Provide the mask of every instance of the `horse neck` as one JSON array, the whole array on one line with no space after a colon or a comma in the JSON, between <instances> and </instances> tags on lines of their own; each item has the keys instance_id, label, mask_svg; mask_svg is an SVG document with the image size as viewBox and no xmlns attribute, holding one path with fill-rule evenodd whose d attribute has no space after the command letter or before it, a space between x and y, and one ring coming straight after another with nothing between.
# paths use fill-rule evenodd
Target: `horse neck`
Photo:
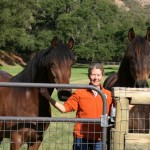
<instances>
[{"instance_id":1,"label":"horse neck","mask_svg":"<svg viewBox=\"0 0 150 150\"><path fill-rule=\"evenodd\" d=\"M53 76L52 78L52 73L50 72L49 74L47 70L43 70L41 71L43 72L39 73L38 74L36 82L39 83L55 83L54 80ZM54 90L54 88L48 88L49 95L51 96Z\"/></svg>"},{"instance_id":2,"label":"horse neck","mask_svg":"<svg viewBox=\"0 0 150 150\"><path fill-rule=\"evenodd\" d=\"M118 79L116 83L116 86L123 87L134 87L134 80L130 78L124 77L125 78L119 77L118 78Z\"/></svg>"},{"instance_id":3,"label":"horse neck","mask_svg":"<svg viewBox=\"0 0 150 150\"><path fill-rule=\"evenodd\" d=\"M123 87L134 87L134 80L130 72L129 63L128 59L125 57L124 57L120 65L118 72L118 76L117 85Z\"/></svg>"},{"instance_id":4,"label":"horse neck","mask_svg":"<svg viewBox=\"0 0 150 150\"><path fill-rule=\"evenodd\" d=\"M35 59L35 58L31 61L30 61L28 65L19 73L10 80L12 82L22 82L35 83L42 82L40 83L45 82L43 81L47 79L48 81L48 77L45 75L47 75L47 71L45 67L39 67L39 63L40 61L39 59Z\"/></svg>"},{"instance_id":5,"label":"horse neck","mask_svg":"<svg viewBox=\"0 0 150 150\"><path fill-rule=\"evenodd\" d=\"M25 71L23 71L21 72L10 80L12 82L16 82L31 83L54 83L53 79L52 81L49 81L49 79L48 75L47 70L43 70L45 69L41 70L40 69L40 73L36 73L38 74L33 78L30 77L33 76L32 74L28 74L29 77L26 77L26 75ZM31 92L35 90L36 89L38 88L28 88L24 87L26 88L16 88L14 89L18 89L14 91L23 91L25 92L29 90ZM48 88L49 95L51 96L54 90L54 88ZM19 92L15 93L17 94Z\"/></svg>"}]
</instances>

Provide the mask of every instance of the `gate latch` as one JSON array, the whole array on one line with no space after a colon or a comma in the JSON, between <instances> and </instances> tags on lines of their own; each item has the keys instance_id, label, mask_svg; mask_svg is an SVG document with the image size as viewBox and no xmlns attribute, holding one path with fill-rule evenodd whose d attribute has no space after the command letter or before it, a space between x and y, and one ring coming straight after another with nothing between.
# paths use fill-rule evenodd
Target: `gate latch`
<instances>
[{"instance_id":1,"label":"gate latch","mask_svg":"<svg viewBox=\"0 0 150 150\"><path fill-rule=\"evenodd\" d=\"M101 127L108 127L108 122L109 116L107 115L101 115L101 119L100 117L101 123Z\"/></svg>"}]
</instances>

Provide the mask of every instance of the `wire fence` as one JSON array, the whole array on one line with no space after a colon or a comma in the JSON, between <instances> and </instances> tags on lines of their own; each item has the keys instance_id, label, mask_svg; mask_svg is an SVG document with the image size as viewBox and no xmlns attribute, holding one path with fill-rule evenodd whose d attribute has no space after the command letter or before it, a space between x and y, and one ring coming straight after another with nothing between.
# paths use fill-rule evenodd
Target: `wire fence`
<instances>
[{"instance_id":1,"label":"wire fence","mask_svg":"<svg viewBox=\"0 0 150 150\"><path fill-rule=\"evenodd\" d=\"M44 137L39 149L42 150L57 150L55 149L64 150L71 150L73 146L73 132L74 124L78 122L82 123L84 125L89 126L94 124L95 125L100 125L101 122L100 119L87 119L67 118L60 118L34 117L0 117L0 124L5 124L5 128L1 128L0 132L6 134L2 136L6 137L2 141L0 148L0 149L5 150L9 150L10 148L10 143L15 144L11 136L11 135L14 131L16 134L23 135L22 138L22 143L25 143L21 146L21 150L27 149L27 144L32 144L35 141L31 138L28 143L26 143L27 134L27 128L30 128L30 135L35 134L34 138L38 139L39 134L44 132ZM44 125L46 123L51 123L45 132ZM42 124L43 128L38 129L38 125L41 126ZM91 134L97 134L94 130L94 132L91 132ZM15 143L17 141L18 143L20 142L15 139ZM101 131L99 134L101 135L102 133Z\"/></svg>"}]
</instances>

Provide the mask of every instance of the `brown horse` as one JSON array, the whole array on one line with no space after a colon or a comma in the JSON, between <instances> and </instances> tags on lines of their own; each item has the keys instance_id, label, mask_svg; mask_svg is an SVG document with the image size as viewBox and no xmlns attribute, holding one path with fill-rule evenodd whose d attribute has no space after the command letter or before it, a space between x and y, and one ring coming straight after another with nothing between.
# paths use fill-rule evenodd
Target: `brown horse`
<instances>
[{"instance_id":1,"label":"brown horse","mask_svg":"<svg viewBox=\"0 0 150 150\"><path fill-rule=\"evenodd\" d=\"M128 46L122 61L119 68L118 73L115 73L109 76L104 82L104 87L107 89L111 90L112 87L134 87L139 88L148 87L148 83L147 81L149 77L150 73L150 26L147 30L146 36L144 37L140 36L136 36L134 31L132 27L128 33L128 38L130 41L129 46ZM148 133L149 131L150 123L149 125L150 113L150 106L142 105L136 105L130 110L129 115L129 132L140 133ZM143 118L143 116L145 117L145 121L142 120L144 119L140 119L138 118ZM133 122L133 119L130 118L135 118Z\"/></svg>"},{"instance_id":2,"label":"brown horse","mask_svg":"<svg viewBox=\"0 0 150 150\"><path fill-rule=\"evenodd\" d=\"M67 44L64 44L59 40L55 37L51 42L51 47L43 51L38 52L25 68L20 73L13 77L5 72L1 71L0 74L0 81L18 82L39 83L56 83L69 84L69 80L71 75L71 67L75 60L74 56L71 49L73 48L74 42L71 37ZM0 116L16 116L39 117L51 117L51 111L50 106L48 101L41 93L39 88L34 88L20 87L22 88L14 87L0 87ZM28 150L37 150L39 147L43 139L43 134L49 125L49 123L38 123L32 122L23 124L18 122L15 123L13 122L10 123L5 121L6 122L0 121L0 142L5 138L10 138L11 142L10 146L11 150L19 150L21 146L26 142L28 146ZM59 97L61 100L64 96L66 97L71 95L71 91L66 91L60 92ZM49 87L48 91L50 96L54 89Z\"/></svg>"},{"instance_id":3,"label":"brown horse","mask_svg":"<svg viewBox=\"0 0 150 150\"><path fill-rule=\"evenodd\" d=\"M10 80L13 76L10 74L2 70L0 70L0 82L6 82Z\"/></svg>"}]
</instances>

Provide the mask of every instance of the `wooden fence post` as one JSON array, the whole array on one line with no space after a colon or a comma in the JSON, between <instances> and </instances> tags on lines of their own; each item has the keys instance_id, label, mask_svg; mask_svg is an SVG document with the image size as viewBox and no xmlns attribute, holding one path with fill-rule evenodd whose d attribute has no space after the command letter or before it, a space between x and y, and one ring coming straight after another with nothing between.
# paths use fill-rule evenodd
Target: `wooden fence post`
<instances>
[{"instance_id":1,"label":"wooden fence post","mask_svg":"<svg viewBox=\"0 0 150 150\"><path fill-rule=\"evenodd\" d=\"M147 135L142 134L136 136L136 139L130 136L134 135L135 138L135 135L136 134L129 134L128 131L129 113L129 105L142 104L150 105L150 88L132 88L118 87L114 87L112 91L112 95L114 99L117 103L116 114L116 118L115 125L111 132L112 134L111 150L121 150L128 149L128 150L133 148L134 149L135 144L136 144L138 148L142 148L140 146L140 142L142 142L145 146L145 150L149 150L150 142L150 138L149 140L150 135L149 134ZM136 143L134 144L135 141ZM131 146L132 144L132 148Z\"/></svg>"},{"instance_id":2,"label":"wooden fence post","mask_svg":"<svg viewBox=\"0 0 150 150\"><path fill-rule=\"evenodd\" d=\"M122 99L116 99L117 101L117 103L116 116L115 129L112 130L112 136L113 142L111 148L111 149L116 150L124 150L124 138L126 131L127 133L128 127L128 110L129 100L128 102L127 98L120 98Z\"/></svg>"}]
</instances>

